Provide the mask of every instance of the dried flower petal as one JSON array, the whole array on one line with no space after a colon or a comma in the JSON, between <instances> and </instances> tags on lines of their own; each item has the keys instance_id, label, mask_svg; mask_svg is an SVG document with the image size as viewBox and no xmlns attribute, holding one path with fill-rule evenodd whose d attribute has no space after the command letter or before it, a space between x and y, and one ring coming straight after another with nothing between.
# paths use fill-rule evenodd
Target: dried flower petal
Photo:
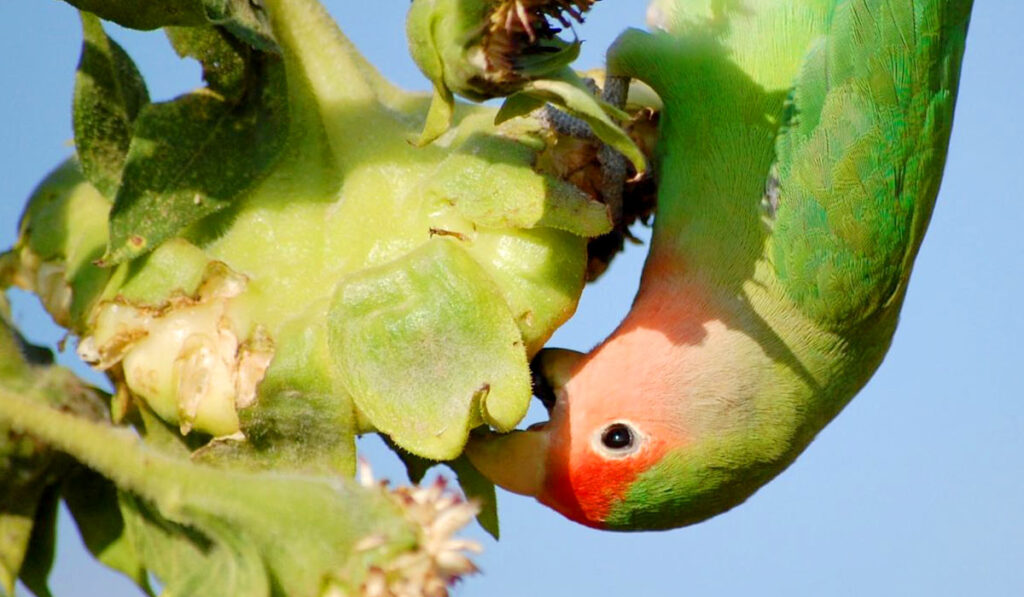
<instances>
[{"instance_id":1,"label":"dried flower petal","mask_svg":"<svg viewBox=\"0 0 1024 597\"><path fill-rule=\"evenodd\" d=\"M482 553L482 547L477 541L452 536L473 519L479 510L478 505L447 489L447 480L439 477L429 485L388 489L386 482L377 482L367 461L360 459L357 474L360 483L367 488L378 487L402 507L406 515L420 530L420 537L415 550L400 555L389 562L385 567L372 569L360 589L362 597L444 597L448 595L448 587L465 575L479 572L466 553ZM358 542L356 550L370 551L385 543L378 535L369 535Z\"/></svg>"}]
</instances>

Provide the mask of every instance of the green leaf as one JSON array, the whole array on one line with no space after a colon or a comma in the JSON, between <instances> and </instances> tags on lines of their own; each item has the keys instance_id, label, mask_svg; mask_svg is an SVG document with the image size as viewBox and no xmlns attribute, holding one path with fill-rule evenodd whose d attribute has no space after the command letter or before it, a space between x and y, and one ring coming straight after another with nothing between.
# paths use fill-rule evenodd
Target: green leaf
<instances>
[{"instance_id":1,"label":"green leaf","mask_svg":"<svg viewBox=\"0 0 1024 597\"><path fill-rule=\"evenodd\" d=\"M77 526L82 539L89 551L102 563L123 573L136 583L148 596L154 593L149 585L147 572L141 557L126 530L124 518L121 513L116 487L107 479L85 468L79 468L66 479L62 487L62 496Z\"/></svg>"},{"instance_id":2,"label":"green leaf","mask_svg":"<svg viewBox=\"0 0 1024 597\"><path fill-rule=\"evenodd\" d=\"M22 381L31 375L31 371L22 354L22 344L14 329L12 316L6 293L0 289L0 384L11 386ZM0 449L0 454L5 453L7 449ZM0 446L7 447L2 442ZM0 434L0 439L4 438Z\"/></svg>"},{"instance_id":3,"label":"green leaf","mask_svg":"<svg viewBox=\"0 0 1024 597\"><path fill-rule=\"evenodd\" d=\"M121 182L111 214L110 240L103 265L120 263L147 252L195 222L230 205L232 201L263 178L282 150L287 132L287 104L283 63L278 56L251 50L219 30L209 30L176 36L178 50L204 58L204 73L212 88L190 93L169 102L149 104L138 115Z\"/></svg>"},{"instance_id":4,"label":"green leaf","mask_svg":"<svg viewBox=\"0 0 1024 597\"><path fill-rule=\"evenodd\" d=\"M398 503L378 487L364 488L348 478L265 471L254 472L216 468L164 453L142 443L135 434L25 400L0 388L0 424L35 436L109 478L118 486L125 532L147 566L163 582L167 595L266 595L272 586L277 595L320 595L328 578L358 586L371 566L379 566L416 547L420 530L407 518Z\"/></svg>"},{"instance_id":5,"label":"green leaf","mask_svg":"<svg viewBox=\"0 0 1024 597\"><path fill-rule=\"evenodd\" d=\"M158 1L144 0L65 0L82 11L90 12L101 18L132 29L149 30L171 25L190 26L202 25L206 23L203 7L203 0L162 0Z\"/></svg>"},{"instance_id":6,"label":"green leaf","mask_svg":"<svg viewBox=\"0 0 1024 597\"><path fill-rule=\"evenodd\" d=\"M256 48L267 51L278 51L268 19L261 2L249 0L65 0L75 7L128 28L146 30L172 26L197 27L213 24L223 26L239 39Z\"/></svg>"},{"instance_id":7,"label":"green leaf","mask_svg":"<svg viewBox=\"0 0 1024 597\"><path fill-rule=\"evenodd\" d=\"M526 413L531 391L523 339L507 304L483 269L453 240L436 236L419 248L390 264L357 272L339 283L329 314L329 344L341 377L361 412L381 431L406 450L427 458L442 460L456 457L464 447L470 429L484 422L503 430L511 429Z\"/></svg>"},{"instance_id":8,"label":"green leaf","mask_svg":"<svg viewBox=\"0 0 1024 597\"><path fill-rule=\"evenodd\" d=\"M423 458L405 450L394 443L391 439L386 436L382 436L388 447L394 451L405 467L407 475L411 483L420 484L428 471L435 466L441 464L440 462Z\"/></svg>"},{"instance_id":9,"label":"green leaf","mask_svg":"<svg viewBox=\"0 0 1024 597\"><path fill-rule=\"evenodd\" d=\"M0 536L3 540L0 544L0 596L14 595L15 585L27 548L32 529L33 518L20 513L0 512Z\"/></svg>"},{"instance_id":10,"label":"green leaf","mask_svg":"<svg viewBox=\"0 0 1024 597\"><path fill-rule=\"evenodd\" d=\"M527 83L519 93L535 99L547 102L586 122L601 141L623 154L632 164L638 173L644 173L647 168L646 159L643 153L628 135L612 118L620 120L629 119L627 114L595 97L576 74L569 69L564 69L556 77L534 80ZM531 104L513 94L506 102L514 102L508 109L502 108L495 123L499 123L511 117L523 115L523 110Z\"/></svg>"},{"instance_id":11,"label":"green leaf","mask_svg":"<svg viewBox=\"0 0 1024 597\"><path fill-rule=\"evenodd\" d=\"M434 91L423 128L419 135L410 141L416 146L423 146L429 144L447 131L451 125L454 111L454 95L444 82L444 65L441 56L436 47L435 32L438 17L434 11L434 2L422 1L412 3L407 19L406 26L411 56L434 86Z\"/></svg>"},{"instance_id":12,"label":"green leaf","mask_svg":"<svg viewBox=\"0 0 1024 597\"><path fill-rule=\"evenodd\" d=\"M526 93L515 93L505 99L495 117L495 124L499 124L516 117L525 116L536 110L541 108L548 102Z\"/></svg>"},{"instance_id":13,"label":"green leaf","mask_svg":"<svg viewBox=\"0 0 1024 597\"><path fill-rule=\"evenodd\" d=\"M41 499L46 488L44 475L11 466L11 454L6 454L15 442L7 431L0 431L6 438L0 445L4 462L0 466L0 473L4 477L0 484L0 588L13 595L15 582L24 563L33 533Z\"/></svg>"},{"instance_id":14,"label":"green leaf","mask_svg":"<svg viewBox=\"0 0 1024 597\"><path fill-rule=\"evenodd\" d=\"M423 131L413 143L425 146L446 131L451 124L454 107L454 94L476 101L509 95L520 90L527 81L548 76L567 68L579 55L581 44L577 39L570 42L542 33L538 38L510 35L509 30L496 24L496 11L501 3L494 0L413 0L405 23L411 57L434 86L434 95Z\"/></svg>"},{"instance_id":15,"label":"green leaf","mask_svg":"<svg viewBox=\"0 0 1024 597\"><path fill-rule=\"evenodd\" d=\"M148 93L141 75L129 56L117 43L107 37L98 18L89 13L81 12L84 39L81 54L76 73L73 106L74 135L76 150L84 176L106 197L113 198L120 183L121 173L132 136L132 124L142 106L150 102Z\"/></svg>"},{"instance_id":16,"label":"green leaf","mask_svg":"<svg viewBox=\"0 0 1024 597\"><path fill-rule=\"evenodd\" d=\"M245 91L247 82L247 63L255 54L241 42L226 34L222 29L211 27L167 27L165 32L175 51L181 58L193 58L200 62L208 89L217 94L230 103L237 103Z\"/></svg>"},{"instance_id":17,"label":"green leaf","mask_svg":"<svg viewBox=\"0 0 1024 597\"><path fill-rule=\"evenodd\" d=\"M578 58L582 43L578 40L567 42L557 38L542 41L534 51L520 55L516 62L517 67L527 78L541 79L557 73L566 68Z\"/></svg>"},{"instance_id":18,"label":"green leaf","mask_svg":"<svg viewBox=\"0 0 1024 597\"><path fill-rule=\"evenodd\" d=\"M153 572L164 584L162 594L184 597L200 597L210 595L241 595L257 597L269 597L268 575L256 547L242 539L244 535L217 517L201 515L203 533L192 527L175 523L162 516L156 508L132 495L122 495L121 503L124 519L128 521L130 535ZM214 529L220 532L212 536L209 532Z\"/></svg>"},{"instance_id":19,"label":"green leaf","mask_svg":"<svg viewBox=\"0 0 1024 597\"><path fill-rule=\"evenodd\" d=\"M258 408L243 409L240 413L245 441L216 440L195 453L196 461L214 463L218 465L324 474L350 474L355 470L354 418L350 399L342 390L341 394L308 392L304 389L278 386L271 388L261 388Z\"/></svg>"},{"instance_id":20,"label":"green leaf","mask_svg":"<svg viewBox=\"0 0 1024 597\"><path fill-rule=\"evenodd\" d=\"M544 227L512 233L480 229L466 249L484 269L492 282L501 292L518 325L526 343L527 355L532 357L543 345L557 327L571 316L584 283L581 273L587 258L586 240L567 232Z\"/></svg>"},{"instance_id":21,"label":"green leaf","mask_svg":"<svg viewBox=\"0 0 1024 597\"><path fill-rule=\"evenodd\" d=\"M119 492L118 503L124 525L125 535L150 572L166 585L164 595L184 595L175 591L181 583L189 582L190 576L206 573L205 553L212 549L212 542L201 532L168 520L151 504L128 492ZM211 593L228 595L232 593Z\"/></svg>"},{"instance_id":22,"label":"green leaf","mask_svg":"<svg viewBox=\"0 0 1024 597\"><path fill-rule=\"evenodd\" d=\"M261 2L257 0L203 0L203 5L207 19L214 24L221 25L237 37L257 49L270 52L276 52L278 47L274 39L268 16Z\"/></svg>"},{"instance_id":23,"label":"green leaf","mask_svg":"<svg viewBox=\"0 0 1024 597\"><path fill-rule=\"evenodd\" d=\"M34 288L47 311L62 326L79 332L94 300L98 297L110 276L110 271L95 266L93 262L101 256L107 243L107 224L111 203L84 179L76 159L71 158L52 171L33 191L19 225L20 233L17 253L10 253L1 260L10 260L8 266L0 265L0 277L36 277L31 271L35 266L24 268L27 256L29 263L42 261L63 267L63 272L57 270L51 284L36 285L29 281L27 285ZM70 305L66 301L65 286L60 282L66 282L72 291Z\"/></svg>"},{"instance_id":24,"label":"green leaf","mask_svg":"<svg viewBox=\"0 0 1024 597\"><path fill-rule=\"evenodd\" d=\"M53 555L53 517L57 506L53 486L71 463L66 456L56 453L33 437L0 423L0 593L14 594L15 580L21 576L33 591L41 595L47 594L46 582ZM40 365L52 361L52 352L26 343L12 327L6 295L0 290L0 388L23 392L39 399L50 399L42 390L49 379L45 374L51 367Z\"/></svg>"},{"instance_id":25,"label":"green leaf","mask_svg":"<svg viewBox=\"0 0 1024 597\"><path fill-rule=\"evenodd\" d=\"M461 215L483 228L521 228L549 227L570 232L578 236L590 238L609 232L612 225L606 205L593 199L577 187L560 179L535 172L531 167L536 152L521 143L495 135L476 133L442 162L431 177L427 192L456 207Z\"/></svg>"},{"instance_id":26,"label":"green leaf","mask_svg":"<svg viewBox=\"0 0 1024 597\"><path fill-rule=\"evenodd\" d=\"M499 524L495 486L475 468L466 456L463 455L456 459L445 463L456 475L459 484L466 496L479 504L481 510L477 515L477 521L495 540L499 539Z\"/></svg>"},{"instance_id":27,"label":"green leaf","mask_svg":"<svg viewBox=\"0 0 1024 597\"><path fill-rule=\"evenodd\" d=\"M172 595L203 597L210 595L242 595L256 597L271 597L270 573L258 549L249 540L246 532L215 516L210 516L203 524L205 530L214 532L217 540L205 556L201 565L169 578L166 589Z\"/></svg>"},{"instance_id":28,"label":"green leaf","mask_svg":"<svg viewBox=\"0 0 1024 597\"><path fill-rule=\"evenodd\" d=\"M36 526L45 505L45 493L52 480L53 456L50 451L38 446L31 438L26 438L0 426L0 587L13 595L15 581L24 566L32 566L25 562L34 536L41 531ZM42 575L45 583L45 570Z\"/></svg>"},{"instance_id":29,"label":"green leaf","mask_svg":"<svg viewBox=\"0 0 1024 597\"><path fill-rule=\"evenodd\" d=\"M50 485L41 495L36 512L31 535L19 575L20 580L38 597L51 597L47 580L51 570L55 554L56 520L59 501L59 485Z\"/></svg>"},{"instance_id":30,"label":"green leaf","mask_svg":"<svg viewBox=\"0 0 1024 597\"><path fill-rule=\"evenodd\" d=\"M454 97L449 89L442 86L435 89L425 120L424 126L419 135L411 139L412 144L419 147L429 144L445 133L451 126L455 106Z\"/></svg>"}]
</instances>

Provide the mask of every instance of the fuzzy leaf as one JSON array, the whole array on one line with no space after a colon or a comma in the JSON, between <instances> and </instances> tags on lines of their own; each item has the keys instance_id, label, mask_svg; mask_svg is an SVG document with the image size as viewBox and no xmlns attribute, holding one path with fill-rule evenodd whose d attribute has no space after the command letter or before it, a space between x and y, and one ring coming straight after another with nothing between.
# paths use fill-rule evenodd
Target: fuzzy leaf
<instances>
[{"instance_id":1,"label":"fuzzy leaf","mask_svg":"<svg viewBox=\"0 0 1024 597\"><path fill-rule=\"evenodd\" d=\"M107 241L106 233L110 202L85 180L76 159L72 158L66 161L47 176L34 190L19 225L20 233L19 246L26 248L42 260L63 265L62 279L68 283L73 292L69 306L61 297L61 285L52 285L48 288L36 288L44 307L59 324L78 331L93 302L102 291L111 272L95 266L93 262L102 255Z\"/></svg>"},{"instance_id":2,"label":"fuzzy leaf","mask_svg":"<svg viewBox=\"0 0 1024 597\"><path fill-rule=\"evenodd\" d=\"M578 57L581 45L578 40L568 41L542 35L535 39L517 39L514 43L500 42L493 45L495 16L500 3L490 0L413 0L407 17L406 28L411 56L434 87L434 95L424 128L415 142L418 146L430 143L446 131L451 124L454 107L454 94L476 101L513 94L521 89L527 81L559 73ZM486 56L500 45L502 58Z\"/></svg>"},{"instance_id":3,"label":"fuzzy leaf","mask_svg":"<svg viewBox=\"0 0 1024 597\"><path fill-rule=\"evenodd\" d=\"M33 542L45 541L45 528L37 528L40 523L47 524L45 507L49 507L47 491L52 483L50 471L53 467L52 454L44 448L39 448L35 442L0 427L0 588L13 595L15 580L22 574L40 576L43 583L48 572L45 562L36 563L27 561L33 548L38 556L45 557L45 544L34 546Z\"/></svg>"},{"instance_id":4,"label":"fuzzy leaf","mask_svg":"<svg viewBox=\"0 0 1024 597\"><path fill-rule=\"evenodd\" d=\"M158 2L133 0L65 0L70 4L81 10L86 11L106 20L112 21L127 28L149 30L165 26L197 26L206 23L203 8L203 0L162 0Z\"/></svg>"},{"instance_id":5,"label":"fuzzy leaf","mask_svg":"<svg viewBox=\"0 0 1024 597\"><path fill-rule=\"evenodd\" d=\"M500 534L496 495L494 484L480 473L472 464L466 456L462 455L458 458L445 464L456 474L459 485L468 498L476 501L481 506L476 518L481 527L497 541Z\"/></svg>"},{"instance_id":6,"label":"fuzzy leaf","mask_svg":"<svg viewBox=\"0 0 1024 597\"><path fill-rule=\"evenodd\" d=\"M202 533L166 519L151 505L129 493L121 493L117 496L120 512L125 525L125 533L147 568L147 573L151 573L167 584L165 593L179 595L175 590L183 583L187 583L192 575L205 573L204 553L212 548L211 542Z\"/></svg>"},{"instance_id":7,"label":"fuzzy leaf","mask_svg":"<svg viewBox=\"0 0 1024 597\"><path fill-rule=\"evenodd\" d=\"M556 74L566 68L578 58L583 43L577 40L569 42L556 38L542 41L533 52L519 56L517 66L522 73L530 78L541 79Z\"/></svg>"},{"instance_id":8,"label":"fuzzy leaf","mask_svg":"<svg viewBox=\"0 0 1024 597\"><path fill-rule=\"evenodd\" d=\"M275 52L277 47L264 9L261 2L249 0L91 0L65 0L75 7L128 28L146 30L170 26L197 27L210 24L223 26L238 38L256 48Z\"/></svg>"},{"instance_id":9,"label":"fuzzy leaf","mask_svg":"<svg viewBox=\"0 0 1024 597\"><path fill-rule=\"evenodd\" d=\"M616 108L596 98L585 86L579 76L568 69L564 69L555 77L531 81L525 85L519 93L549 103L586 122L601 141L623 154L632 164L639 174L647 170L646 158L639 148L628 135L612 118L620 120L628 119L628 115ZM523 115L523 110L531 104L513 95L505 102L514 102L510 108L501 110L496 122L502 122L510 117Z\"/></svg>"},{"instance_id":10,"label":"fuzzy leaf","mask_svg":"<svg viewBox=\"0 0 1024 597\"><path fill-rule=\"evenodd\" d=\"M287 133L287 105L283 67L280 59L272 55L249 50L221 32L208 29L204 42L220 47L194 44L195 34L180 37L179 52L184 47L210 61L218 61L219 66L204 62L204 72L212 88L187 94L172 101L147 105L138 116L120 187L111 213L110 240L103 264L108 265L128 260L146 252L206 216L229 206L235 198L260 180L277 158Z\"/></svg>"},{"instance_id":11,"label":"fuzzy leaf","mask_svg":"<svg viewBox=\"0 0 1024 597\"><path fill-rule=\"evenodd\" d=\"M546 227L564 230L583 237L594 237L610 231L612 224L606 207L570 183L532 171L531 164L535 156L533 150L517 142L492 135L477 134L470 138L444 161L432 177L427 192L453 204L464 217L484 228L523 228Z\"/></svg>"},{"instance_id":12,"label":"fuzzy leaf","mask_svg":"<svg viewBox=\"0 0 1024 597\"><path fill-rule=\"evenodd\" d=\"M515 93L505 99L495 117L495 123L499 124L516 117L526 116L535 110L542 108L547 102L532 95L525 93Z\"/></svg>"},{"instance_id":13,"label":"fuzzy leaf","mask_svg":"<svg viewBox=\"0 0 1024 597\"><path fill-rule=\"evenodd\" d=\"M427 113L422 131L416 136L411 139L412 144L419 147L429 144L445 133L451 126L455 107L454 98L450 90L442 86L436 87Z\"/></svg>"},{"instance_id":14,"label":"fuzzy leaf","mask_svg":"<svg viewBox=\"0 0 1024 597\"><path fill-rule=\"evenodd\" d=\"M147 572L141 557L127 532L120 508L116 487L107 479L85 468L79 468L63 483L62 496L88 550L102 563L123 573L136 583L148 596L154 593L149 585Z\"/></svg>"},{"instance_id":15,"label":"fuzzy leaf","mask_svg":"<svg viewBox=\"0 0 1024 597\"><path fill-rule=\"evenodd\" d=\"M253 47L264 51L273 52L277 51L277 47L266 12L261 2L257 0L202 0L206 17L210 23L223 26L238 38L248 43Z\"/></svg>"},{"instance_id":16,"label":"fuzzy leaf","mask_svg":"<svg viewBox=\"0 0 1024 597\"><path fill-rule=\"evenodd\" d=\"M121 498L121 508L128 525L128 532L153 573L165 584L163 594L185 597L198 597L206 595L244 595L256 597L265 597L269 595L266 572L253 545L235 545L240 538L239 533L223 528L223 522L211 517L205 521L207 526L220 529L228 544L213 540L207 535L196 529L169 521L154 508L143 501L126 494Z\"/></svg>"},{"instance_id":17,"label":"fuzzy leaf","mask_svg":"<svg viewBox=\"0 0 1024 597\"><path fill-rule=\"evenodd\" d=\"M132 136L132 124L142 106L150 102L145 83L135 65L125 51L105 34L99 19L89 13L81 12L84 38L81 55L76 74L73 102L74 135L76 150L84 175L104 196L113 199L120 183L121 173Z\"/></svg>"},{"instance_id":18,"label":"fuzzy leaf","mask_svg":"<svg viewBox=\"0 0 1024 597\"><path fill-rule=\"evenodd\" d=\"M513 234L502 231L480 230L467 250L485 270L493 284L498 288L515 318L526 344L527 355L532 357L543 345L558 326L570 317L575 308L574 298L582 291L583 279L579 273L586 261L586 249L580 238L570 233L550 228L536 228L529 230L520 230Z\"/></svg>"},{"instance_id":19,"label":"fuzzy leaf","mask_svg":"<svg viewBox=\"0 0 1024 597\"><path fill-rule=\"evenodd\" d=\"M436 237L406 256L383 266L358 272L339 284L329 315L329 343L339 372L360 411L381 431L406 450L427 458L442 460L456 457L462 450L470 429L484 422L504 430L513 427L525 414L531 394L524 342L508 307L488 275L455 241Z\"/></svg>"},{"instance_id":20,"label":"fuzzy leaf","mask_svg":"<svg viewBox=\"0 0 1024 597\"><path fill-rule=\"evenodd\" d=\"M106 476L118 486L125 531L150 571L160 578L168 595L267 595L273 586L276 595L319 595L327 578L358 586L366 571L416 547L419 532L397 503L380 488L365 488L346 477L305 475L268 471L252 472L208 466L146 446L132 433L23 399L0 388L0 425L26 432ZM40 543L39 569L45 561L45 542ZM32 579L42 578L34 570Z\"/></svg>"},{"instance_id":21,"label":"fuzzy leaf","mask_svg":"<svg viewBox=\"0 0 1024 597\"><path fill-rule=\"evenodd\" d=\"M19 572L19 579L38 597L51 597L47 580L52 567L55 554L56 528L56 521L59 498L58 486L52 484L43 493L39 499L31 534L22 566Z\"/></svg>"},{"instance_id":22,"label":"fuzzy leaf","mask_svg":"<svg viewBox=\"0 0 1024 597\"><path fill-rule=\"evenodd\" d=\"M398 446L386 436L382 436L388 447L394 451L405 467L407 475L411 483L420 484L428 471L435 466L441 464L440 462L420 457L405 450Z\"/></svg>"},{"instance_id":23,"label":"fuzzy leaf","mask_svg":"<svg viewBox=\"0 0 1024 597\"><path fill-rule=\"evenodd\" d=\"M203 78L209 90L221 96L230 103L237 103L246 89L247 77L246 63L254 57L252 50L239 41L226 34L222 29L210 27L167 27L165 32L175 51L181 58L193 58L201 63Z\"/></svg>"},{"instance_id":24,"label":"fuzzy leaf","mask_svg":"<svg viewBox=\"0 0 1024 597\"><path fill-rule=\"evenodd\" d=\"M0 474L4 478L0 483L0 545L0 588L13 595L15 582L26 559L42 499L46 488L46 477L38 471L25 470L24 462L16 464L10 461L17 459L17 455L10 453L19 442L5 430L0 430L4 437L0 439ZM23 450L29 446L22 446Z\"/></svg>"},{"instance_id":25,"label":"fuzzy leaf","mask_svg":"<svg viewBox=\"0 0 1024 597\"><path fill-rule=\"evenodd\" d=\"M24 559L32 529L33 517L21 513L5 512L0 512L0 537L4 538L0 545L0 596L14 595L15 585L21 565Z\"/></svg>"},{"instance_id":26,"label":"fuzzy leaf","mask_svg":"<svg viewBox=\"0 0 1024 597\"><path fill-rule=\"evenodd\" d=\"M57 501L55 483L71 465L66 456L54 452L31 436L17 431L0 422L0 593L14 594L14 583L20 577L38 595L48 594L46 582L53 556L53 527ZM50 399L43 388L48 380L44 372L51 368L45 365L52 361L52 352L26 343L12 327L9 309L5 294L0 290L0 390L23 392L39 399Z\"/></svg>"}]
</instances>

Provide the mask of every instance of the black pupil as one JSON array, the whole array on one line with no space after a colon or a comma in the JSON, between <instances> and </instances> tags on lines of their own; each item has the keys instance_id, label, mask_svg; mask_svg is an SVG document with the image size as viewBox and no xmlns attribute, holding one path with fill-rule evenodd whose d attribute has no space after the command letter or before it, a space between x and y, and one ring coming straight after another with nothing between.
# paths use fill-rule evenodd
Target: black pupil
<instances>
[{"instance_id":1,"label":"black pupil","mask_svg":"<svg viewBox=\"0 0 1024 597\"><path fill-rule=\"evenodd\" d=\"M633 441L633 437L631 431L628 426L620 423L609 426L604 432L602 436L602 443L607 447L611 449L621 449L629 447Z\"/></svg>"}]
</instances>

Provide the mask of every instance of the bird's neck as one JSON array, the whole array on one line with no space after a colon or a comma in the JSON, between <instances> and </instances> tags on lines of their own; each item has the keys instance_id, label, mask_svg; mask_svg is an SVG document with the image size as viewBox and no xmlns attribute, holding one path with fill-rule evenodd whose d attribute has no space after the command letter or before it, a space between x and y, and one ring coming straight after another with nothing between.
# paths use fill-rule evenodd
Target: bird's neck
<instances>
[{"instance_id":1,"label":"bird's neck","mask_svg":"<svg viewBox=\"0 0 1024 597\"><path fill-rule=\"evenodd\" d=\"M764 284L751 280L737 289L716 285L712 279L690 268L683 256L661 247L653 247L631 312L612 335L589 355L577 378L592 395L628 382L636 385L656 403L672 404L673 416L689 422L687 434L721 433L723 426L761 426L789 437L779 445L789 445L808 419L832 418L866 380L864 350L878 354L870 359L880 362L888 337L880 333L880 341L856 345L847 338L821 330ZM603 392L610 396L623 393Z\"/></svg>"}]
</instances>

